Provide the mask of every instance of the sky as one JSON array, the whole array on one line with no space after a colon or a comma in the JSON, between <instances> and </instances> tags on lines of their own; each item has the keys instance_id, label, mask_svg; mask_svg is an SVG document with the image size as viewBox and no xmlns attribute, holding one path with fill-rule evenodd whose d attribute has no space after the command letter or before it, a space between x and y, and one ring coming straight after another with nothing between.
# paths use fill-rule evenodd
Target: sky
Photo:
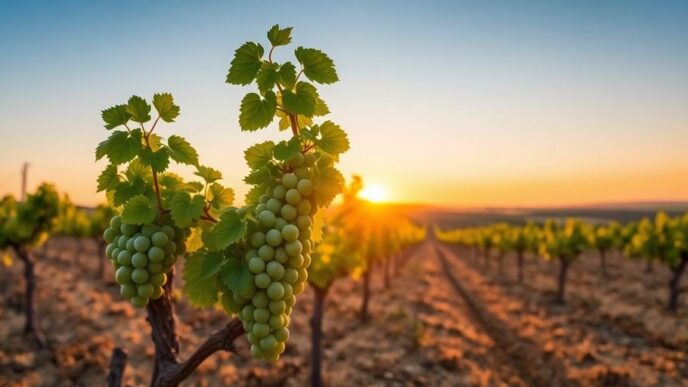
<instances>
[{"instance_id":1,"label":"sky","mask_svg":"<svg viewBox=\"0 0 688 387\"><path fill-rule=\"evenodd\" d=\"M297 45L322 49L335 61L341 82L318 88L333 113L328 117L349 131L352 149L342 157L340 168L345 175L360 174L368 184L385 188L389 200L457 207L582 205L589 203L673 200L688 200L688 3L656 1L312 1L218 2L144 1L14 1L0 0L0 195L19 192L21 165L29 161L29 189L46 180L54 182L78 204L91 205L103 200L94 183L105 162L95 162L94 149L108 135L100 119L100 110L126 101L133 93L149 98L156 92L172 92L182 111L176 123L160 127L160 135L181 134L200 152L202 162L223 171L225 185L233 187L241 198L248 188L241 180L248 170L243 160L243 150L256 142L286 137L274 127L255 133L241 133L238 123L239 102L249 89L223 83L235 49L247 40L267 44L265 33L271 25L294 26L293 44L279 53L285 59Z\"/></svg>"}]
</instances>

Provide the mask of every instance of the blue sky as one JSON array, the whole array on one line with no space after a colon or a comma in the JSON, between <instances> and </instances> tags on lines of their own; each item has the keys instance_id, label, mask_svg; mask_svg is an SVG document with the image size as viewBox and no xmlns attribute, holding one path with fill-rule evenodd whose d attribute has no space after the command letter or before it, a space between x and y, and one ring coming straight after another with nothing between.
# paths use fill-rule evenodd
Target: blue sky
<instances>
[{"instance_id":1,"label":"blue sky","mask_svg":"<svg viewBox=\"0 0 688 387\"><path fill-rule=\"evenodd\" d=\"M334 58L342 82L321 89L333 112L332 118L350 131L353 148L341 161L344 173L362 173L368 180L387 186L395 200L464 205L524 204L533 193L527 187L547 186L592 176L600 187L576 197L553 191L554 197L532 199L543 203L688 198L688 185L644 179L688 170L688 58L688 3L637 1L576 2L504 1L203 2L146 1L0 2L0 165L0 193L17 192L20 163L31 162L31 183L53 179L77 201L90 204L98 200L94 181L103 165L93 163L93 148L106 136L98 112L135 94L149 97L156 91L172 91L183 110L178 123L163 128L161 134L180 133L194 144L206 163L224 171L227 184L244 193L241 177L246 173L241 151L261 139L278 137L273 130L241 135L237 122L238 103L247 90L222 83L234 49L247 40L265 41L265 31L275 23L294 26L294 44L320 48ZM638 180L638 188L629 195L629 180ZM286 58L291 49L280 52Z\"/></svg>"}]
</instances>

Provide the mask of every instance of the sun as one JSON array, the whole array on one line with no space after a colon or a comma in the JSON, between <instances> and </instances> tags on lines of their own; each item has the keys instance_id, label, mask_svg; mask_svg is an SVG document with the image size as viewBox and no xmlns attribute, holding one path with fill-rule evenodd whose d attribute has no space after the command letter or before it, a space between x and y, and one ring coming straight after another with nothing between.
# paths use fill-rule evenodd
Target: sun
<instances>
[{"instance_id":1,"label":"sun","mask_svg":"<svg viewBox=\"0 0 688 387\"><path fill-rule=\"evenodd\" d=\"M377 184L371 184L373 185L368 185L363 188L359 194L360 197L369 201L377 203L383 202L388 200L388 193L385 187L381 185Z\"/></svg>"}]
</instances>

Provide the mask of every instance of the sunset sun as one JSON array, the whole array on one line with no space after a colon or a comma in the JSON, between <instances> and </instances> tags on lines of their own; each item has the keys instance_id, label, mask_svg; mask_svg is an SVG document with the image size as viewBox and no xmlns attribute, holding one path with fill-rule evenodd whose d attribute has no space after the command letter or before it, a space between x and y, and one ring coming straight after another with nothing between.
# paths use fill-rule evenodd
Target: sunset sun
<instances>
[{"instance_id":1,"label":"sunset sun","mask_svg":"<svg viewBox=\"0 0 688 387\"><path fill-rule=\"evenodd\" d=\"M387 189L383 186L378 184L373 184L365 187L360 193L360 197L369 201L377 203L388 201L389 197Z\"/></svg>"}]
</instances>

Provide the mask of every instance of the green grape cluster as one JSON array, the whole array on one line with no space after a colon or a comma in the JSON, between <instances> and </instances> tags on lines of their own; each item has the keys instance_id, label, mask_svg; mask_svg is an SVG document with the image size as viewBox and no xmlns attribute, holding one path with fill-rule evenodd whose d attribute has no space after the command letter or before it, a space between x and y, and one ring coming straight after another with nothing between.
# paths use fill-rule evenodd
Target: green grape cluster
<instances>
[{"instance_id":1,"label":"green grape cluster","mask_svg":"<svg viewBox=\"0 0 688 387\"><path fill-rule=\"evenodd\" d=\"M176 229L169 225L160 226L153 224L136 225L124 223L118 215L111 219L109 227L104 231L103 237L108 244L106 248L106 255L111 261L115 269L115 282L120 285L120 294L126 299L130 300L134 306L141 308L145 307L149 301L160 298L164 293L164 286L167 281L167 274L175 263L178 254L183 254L186 235L183 230Z\"/></svg>"},{"instance_id":2,"label":"green grape cluster","mask_svg":"<svg viewBox=\"0 0 688 387\"><path fill-rule=\"evenodd\" d=\"M285 350L285 344L289 336L290 315L296 300L295 296L304 291L308 275L307 270L311 260L311 228L314 215L317 209L313 199L312 168L317 157L312 153L298 153L288 163L279 181L266 187L266 193L260 197L253 213L257 222L248 235L249 250L245 253L245 259L252 274L255 289L251 298L234 295L233 300L246 329L252 356L275 362Z\"/></svg>"}]
</instances>

